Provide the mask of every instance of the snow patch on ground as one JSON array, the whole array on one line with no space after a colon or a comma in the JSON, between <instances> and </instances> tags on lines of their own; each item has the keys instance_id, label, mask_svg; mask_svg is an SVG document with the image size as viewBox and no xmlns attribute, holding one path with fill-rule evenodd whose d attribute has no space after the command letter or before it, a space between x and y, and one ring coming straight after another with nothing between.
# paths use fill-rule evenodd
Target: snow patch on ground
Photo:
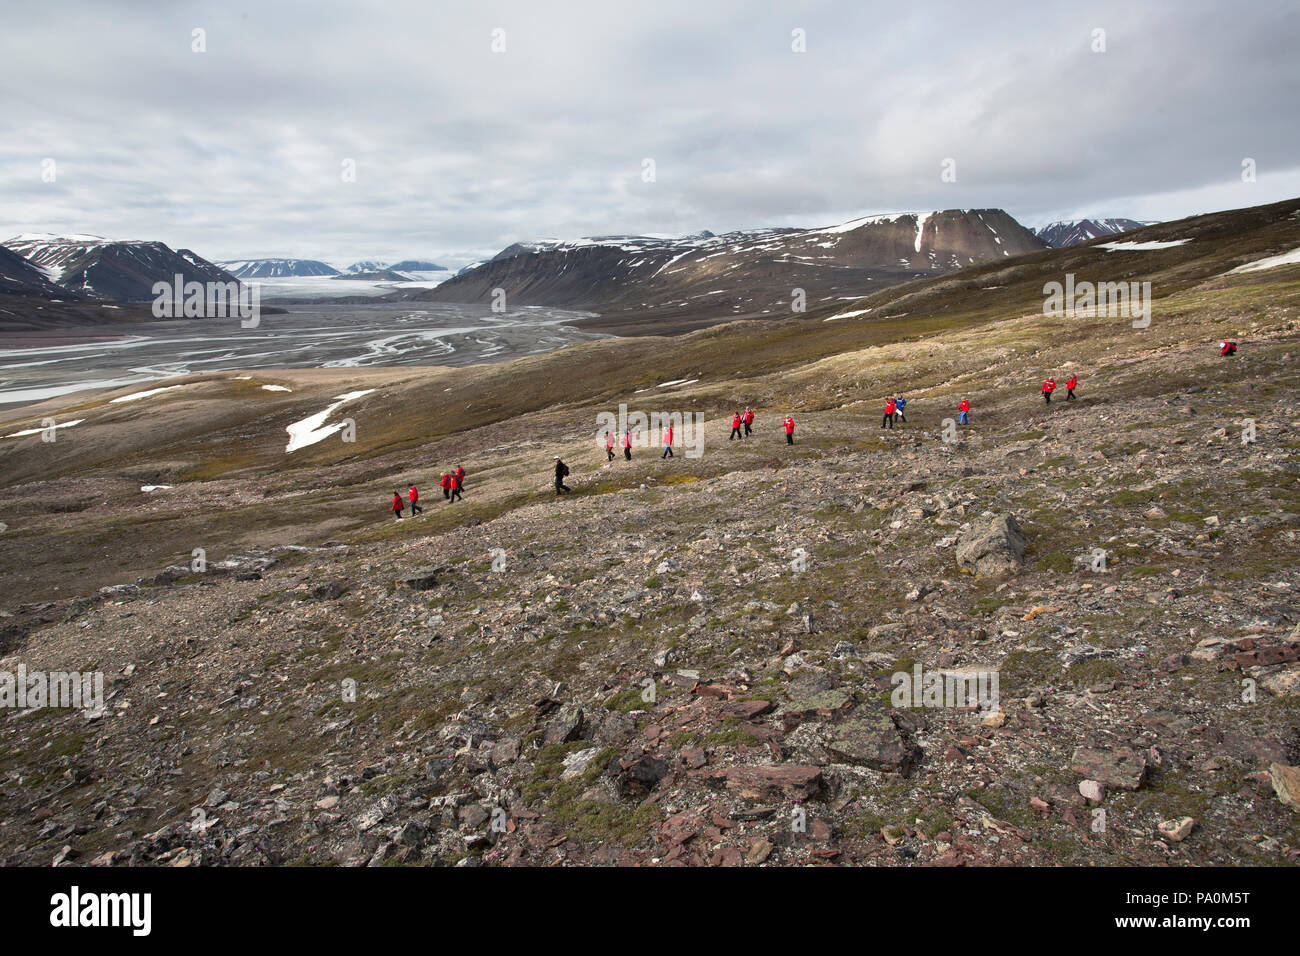
<instances>
[{"instance_id":1,"label":"snow patch on ground","mask_svg":"<svg viewBox=\"0 0 1300 956\"><path fill-rule=\"evenodd\" d=\"M140 489L143 492L153 492L151 491L170 489L174 487L171 485L142 485Z\"/></svg>"},{"instance_id":2,"label":"snow patch on ground","mask_svg":"<svg viewBox=\"0 0 1300 956\"><path fill-rule=\"evenodd\" d=\"M285 392L291 392L292 390L288 387L277 385L262 385L262 390Z\"/></svg>"},{"instance_id":3,"label":"snow patch on ground","mask_svg":"<svg viewBox=\"0 0 1300 956\"><path fill-rule=\"evenodd\" d=\"M1300 247L1288 252L1250 262L1230 270L1227 274L1244 273L1264 270L1290 264L1300 263Z\"/></svg>"},{"instance_id":4,"label":"snow patch on ground","mask_svg":"<svg viewBox=\"0 0 1300 956\"><path fill-rule=\"evenodd\" d=\"M1165 249L1182 245L1190 241L1190 239L1172 240L1130 241L1099 244L1098 248L1106 249L1108 251L1135 251Z\"/></svg>"},{"instance_id":5,"label":"snow patch on ground","mask_svg":"<svg viewBox=\"0 0 1300 956\"><path fill-rule=\"evenodd\" d=\"M176 388L182 387L178 385L161 387L141 392L133 393L110 400L110 403L119 403L138 400L150 396Z\"/></svg>"},{"instance_id":6,"label":"snow patch on ground","mask_svg":"<svg viewBox=\"0 0 1300 956\"><path fill-rule=\"evenodd\" d=\"M868 308L868 309L848 311L831 316L822 321L827 322L842 318L848 318L869 313L872 309Z\"/></svg>"},{"instance_id":7,"label":"snow patch on ground","mask_svg":"<svg viewBox=\"0 0 1300 956\"><path fill-rule=\"evenodd\" d=\"M336 402L317 414L285 427L290 436L285 452L289 453L320 441L341 430L344 426L342 422L329 425L324 425L327 418L342 405L372 393L374 389L349 392L337 398Z\"/></svg>"},{"instance_id":8,"label":"snow patch on ground","mask_svg":"<svg viewBox=\"0 0 1300 956\"><path fill-rule=\"evenodd\" d=\"M46 430L43 426L24 430L1 436L7 438L22 437L41 433ZM82 423L85 419L77 419L58 424L54 428L67 428Z\"/></svg>"}]
</instances>

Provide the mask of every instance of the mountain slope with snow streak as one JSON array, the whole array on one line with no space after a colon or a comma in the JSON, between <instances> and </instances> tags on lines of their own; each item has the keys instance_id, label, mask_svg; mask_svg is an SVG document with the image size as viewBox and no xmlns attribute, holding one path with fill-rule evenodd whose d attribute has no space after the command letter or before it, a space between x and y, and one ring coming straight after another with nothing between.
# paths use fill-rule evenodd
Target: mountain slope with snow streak
<instances>
[{"instance_id":1,"label":"mountain slope with snow streak","mask_svg":"<svg viewBox=\"0 0 1300 956\"><path fill-rule=\"evenodd\" d=\"M513 244L491 259L453 277L418 298L446 302L488 302L496 289L504 289L508 304L530 304L593 309L604 315L671 316L681 328L698 327L741 317L789 314L800 289L807 307L828 299L863 296L880 288L973 265L1045 249L1045 243L1001 209L951 210L874 215L822 228L770 228L676 238L645 236L601 236L570 240L545 239Z\"/></svg>"},{"instance_id":2,"label":"mountain slope with snow streak","mask_svg":"<svg viewBox=\"0 0 1300 956\"><path fill-rule=\"evenodd\" d=\"M162 242L141 240L116 241L94 236L56 236L27 234L13 238L2 245L23 256L61 286L90 297L121 302L145 302L154 299L153 286L158 282L172 283L179 274L184 282L234 282L236 277L187 249L174 250Z\"/></svg>"}]
</instances>

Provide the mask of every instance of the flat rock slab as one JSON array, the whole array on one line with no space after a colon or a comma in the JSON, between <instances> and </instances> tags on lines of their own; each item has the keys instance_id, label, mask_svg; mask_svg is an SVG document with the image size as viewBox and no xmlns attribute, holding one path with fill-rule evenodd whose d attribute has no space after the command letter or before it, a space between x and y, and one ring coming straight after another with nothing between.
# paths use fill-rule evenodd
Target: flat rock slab
<instances>
[{"instance_id":1,"label":"flat rock slab","mask_svg":"<svg viewBox=\"0 0 1300 956\"><path fill-rule=\"evenodd\" d=\"M401 577L398 582L400 586L413 590L426 590L431 589L437 585L439 575L445 570L440 567L427 566L414 569Z\"/></svg>"},{"instance_id":2,"label":"flat rock slab","mask_svg":"<svg viewBox=\"0 0 1300 956\"><path fill-rule=\"evenodd\" d=\"M843 715L852 709L856 701L849 691L837 688L822 691L798 698L782 706L778 713L787 732L791 730L804 720L834 719Z\"/></svg>"},{"instance_id":3,"label":"flat rock slab","mask_svg":"<svg viewBox=\"0 0 1300 956\"><path fill-rule=\"evenodd\" d=\"M825 748L836 757L848 763L908 776L921 758L921 750L910 742L887 715L849 719L836 728L835 736Z\"/></svg>"},{"instance_id":4,"label":"flat rock slab","mask_svg":"<svg viewBox=\"0 0 1300 956\"><path fill-rule=\"evenodd\" d=\"M1272 694L1281 697L1287 697L1300 696L1300 664L1291 664L1278 671L1263 676L1260 680L1261 685Z\"/></svg>"},{"instance_id":5,"label":"flat rock slab","mask_svg":"<svg viewBox=\"0 0 1300 956\"><path fill-rule=\"evenodd\" d=\"M789 764L785 765L737 765L704 769L693 772L693 776L711 785L723 787L750 801L793 799L806 800L822 791L824 784L821 767Z\"/></svg>"},{"instance_id":6,"label":"flat rock slab","mask_svg":"<svg viewBox=\"0 0 1300 956\"><path fill-rule=\"evenodd\" d=\"M1132 791L1140 788L1146 779L1147 767L1145 756L1139 752L1125 748L1108 749L1080 748L1074 754L1071 765L1072 769L1088 778L1099 781L1112 788Z\"/></svg>"}]
</instances>

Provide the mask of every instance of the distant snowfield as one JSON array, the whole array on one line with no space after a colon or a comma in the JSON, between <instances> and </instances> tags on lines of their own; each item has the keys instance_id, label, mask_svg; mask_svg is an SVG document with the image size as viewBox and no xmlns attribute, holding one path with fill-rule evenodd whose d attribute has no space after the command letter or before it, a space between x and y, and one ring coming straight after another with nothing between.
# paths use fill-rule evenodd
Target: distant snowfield
<instances>
[{"instance_id":1,"label":"distant snowfield","mask_svg":"<svg viewBox=\"0 0 1300 956\"><path fill-rule=\"evenodd\" d=\"M174 487L171 485L142 485L140 490L143 492L153 492L151 491L170 489Z\"/></svg>"},{"instance_id":2,"label":"distant snowfield","mask_svg":"<svg viewBox=\"0 0 1300 956\"><path fill-rule=\"evenodd\" d=\"M371 393L376 390L369 389L351 392L338 396L336 401L322 412L291 424L285 429L291 437L285 449L286 454L318 442L340 431L344 426L342 422L325 426L326 419L341 406Z\"/></svg>"},{"instance_id":3,"label":"distant snowfield","mask_svg":"<svg viewBox=\"0 0 1300 956\"><path fill-rule=\"evenodd\" d=\"M43 426L24 430L1 436L5 438L11 438L27 436L41 433L46 430ZM85 419L76 419L61 423L57 423L54 427L56 429L71 427L82 423Z\"/></svg>"},{"instance_id":4,"label":"distant snowfield","mask_svg":"<svg viewBox=\"0 0 1300 956\"><path fill-rule=\"evenodd\" d=\"M326 299L353 296L377 297L401 290L430 289L439 285L454 273L449 272L440 278L423 278L418 280L399 282L395 281L336 279L326 276L292 277L246 280L250 284L258 285L263 302L269 302L277 298L310 299Z\"/></svg>"},{"instance_id":5,"label":"distant snowfield","mask_svg":"<svg viewBox=\"0 0 1300 956\"><path fill-rule=\"evenodd\" d=\"M1300 263L1300 247L1288 252L1250 262L1230 270L1227 274L1244 273L1269 269L1285 265Z\"/></svg>"},{"instance_id":6,"label":"distant snowfield","mask_svg":"<svg viewBox=\"0 0 1300 956\"><path fill-rule=\"evenodd\" d=\"M291 392L292 390L288 387L277 385L261 385L262 390L285 392Z\"/></svg>"},{"instance_id":7,"label":"distant snowfield","mask_svg":"<svg viewBox=\"0 0 1300 956\"><path fill-rule=\"evenodd\" d=\"M1132 251L1155 250L1180 246L1190 241L1190 239L1180 239L1176 240L1154 240L1141 242L1137 241L1120 242L1099 244L1097 248L1101 248L1110 251Z\"/></svg>"}]
</instances>

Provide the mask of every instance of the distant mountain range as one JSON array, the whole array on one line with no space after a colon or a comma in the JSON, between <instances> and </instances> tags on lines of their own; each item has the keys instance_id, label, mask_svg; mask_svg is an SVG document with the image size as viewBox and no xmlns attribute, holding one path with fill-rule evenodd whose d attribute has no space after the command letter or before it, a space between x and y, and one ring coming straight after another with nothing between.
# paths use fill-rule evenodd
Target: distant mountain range
<instances>
[{"instance_id":1,"label":"distant mountain range","mask_svg":"<svg viewBox=\"0 0 1300 956\"><path fill-rule=\"evenodd\" d=\"M187 249L173 250L163 243L154 241L112 241L96 236L21 235L2 244L11 252L21 256L43 273L48 280L61 288L60 295L76 295L119 302L145 302L154 299L153 287L157 281L173 282L176 275L182 276L184 282L235 282L234 276Z\"/></svg>"},{"instance_id":2,"label":"distant mountain range","mask_svg":"<svg viewBox=\"0 0 1300 956\"><path fill-rule=\"evenodd\" d=\"M368 260L358 261L347 267L346 272L351 273L374 273L388 270L401 273L446 272L447 268L428 260L409 259L394 263L388 263L380 261Z\"/></svg>"},{"instance_id":3,"label":"distant mountain range","mask_svg":"<svg viewBox=\"0 0 1300 956\"><path fill-rule=\"evenodd\" d=\"M398 272L391 269L376 269L372 271L362 271L341 273L330 277L336 280L356 280L397 282L408 281L413 277L408 274Z\"/></svg>"},{"instance_id":4,"label":"distant mountain range","mask_svg":"<svg viewBox=\"0 0 1300 956\"><path fill-rule=\"evenodd\" d=\"M1102 219L1082 219L1055 221L1034 230L1034 233L1051 247L1058 248L1075 245L1105 236L1126 232L1156 224L1154 221L1140 221L1124 218L1106 218Z\"/></svg>"},{"instance_id":5,"label":"distant mountain range","mask_svg":"<svg viewBox=\"0 0 1300 956\"><path fill-rule=\"evenodd\" d=\"M862 296L889 285L1047 248L1043 241L1001 209L958 209L870 216L830 227L757 229L715 235L707 231L675 240L640 236L604 236L570 241L544 240L514 244L492 258L413 298L422 300L475 303L490 302L495 289L505 290L508 305L541 305L674 318L675 329L716 323L720 318L790 314L792 300L802 289L809 308L823 300Z\"/></svg>"},{"instance_id":6,"label":"distant mountain range","mask_svg":"<svg viewBox=\"0 0 1300 956\"><path fill-rule=\"evenodd\" d=\"M174 250L158 241L115 241L96 236L19 235L0 246L0 294L70 301L146 302L154 299L153 286L160 281L234 282L306 277L395 282L446 279L439 285L413 295L419 300L476 303L490 302L498 289L505 290L508 306L535 305L592 310L615 317L632 316L647 329L696 327L735 318L791 313L793 300L802 295L809 309L824 302L861 296L888 286L1051 247L1068 246L1148 225L1132 219L1082 219L1054 222L1030 231L1001 209L951 209L870 216L823 228L761 228L716 235L707 229L684 237L604 236L565 241L547 239L513 244L488 260L465 267L454 275L435 262L413 258L390 264L362 259L341 271L318 259L260 258L211 262L186 249Z\"/></svg>"},{"instance_id":7,"label":"distant mountain range","mask_svg":"<svg viewBox=\"0 0 1300 956\"><path fill-rule=\"evenodd\" d=\"M218 263L238 279L266 279L294 277L336 276L340 271L319 260L283 258L265 258L244 260L224 261Z\"/></svg>"}]
</instances>

